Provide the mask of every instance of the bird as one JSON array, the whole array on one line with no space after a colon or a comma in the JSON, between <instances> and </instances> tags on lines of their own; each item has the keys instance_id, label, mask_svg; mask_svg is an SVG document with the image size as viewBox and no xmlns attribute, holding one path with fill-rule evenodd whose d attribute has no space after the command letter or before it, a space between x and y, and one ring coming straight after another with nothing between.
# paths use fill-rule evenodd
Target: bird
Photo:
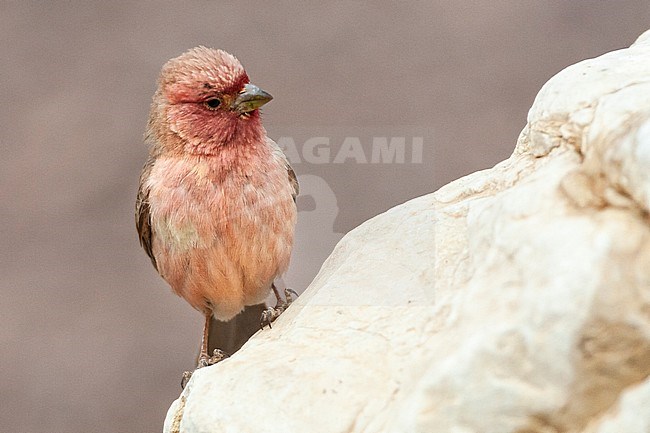
<instances>
[{"instance_id":1,"label":"bird","mask_svg":"<svg viewBox=\"0 0 650 433\"><path fill-rule=\"evenodd\" d=\"M290 261L297 215L296 200L299 190L296 175L279 146L269 138L261 120L260 108L273 99L270 94L251 83L245 69L236 57L222 50L198 46L166 62L161 70L152 100L145 136L150 151L140 176L135 209L135 219L140 243L157 271L175 293L204 315L205 320L197 365L197 369L217 362L226 355L218 350L208 354L209 331L214 317L219 321L229 321L246 307L262 303L273 289L278 304L262 312L261 326L269 325L292 302L292 290L285 288L283 301L274 281L286 271Z\"/></svg>"}]
</instances>

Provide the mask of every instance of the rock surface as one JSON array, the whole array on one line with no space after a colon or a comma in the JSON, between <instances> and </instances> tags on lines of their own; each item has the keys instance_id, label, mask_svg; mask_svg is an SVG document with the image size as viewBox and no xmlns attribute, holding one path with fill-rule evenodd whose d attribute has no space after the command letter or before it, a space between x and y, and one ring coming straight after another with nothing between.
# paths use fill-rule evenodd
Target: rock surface
<instances>
[{"instance_id":1,"label":"rock surface","mask_svg":"<svg viewBox=\"0 0 650 433\"><path fill-rule=\"evenodd\" d=\"M578 63L557 74L539 92L512 157L492 168L462 178L433 193L406 203L372 219L345 235L306 292L283 314L271 330L260 331L232 357L215 366L199 370L169 410L164 429L165 433L234 432L379 432L530 433L535 432L650 433L650 105L650 31L629 48Z\"/></svg>"}]
</instances>

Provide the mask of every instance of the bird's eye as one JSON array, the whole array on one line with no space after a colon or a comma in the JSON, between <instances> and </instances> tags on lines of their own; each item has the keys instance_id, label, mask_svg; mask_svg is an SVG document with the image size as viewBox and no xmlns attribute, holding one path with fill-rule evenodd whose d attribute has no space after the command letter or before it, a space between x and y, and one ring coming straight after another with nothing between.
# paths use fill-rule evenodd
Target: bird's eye
<instances>
[{"instance_id":1,"label":"bird's eye","mask_svg":"<svg viewBox=\"0 0 650 433\"><path fill-rule=\"evenodd\" d=\"M220 106L221 102L218 98L210 98L204 102L204 104L208 109L213 110L217 109Z\"/></svg>"}]
</instances>

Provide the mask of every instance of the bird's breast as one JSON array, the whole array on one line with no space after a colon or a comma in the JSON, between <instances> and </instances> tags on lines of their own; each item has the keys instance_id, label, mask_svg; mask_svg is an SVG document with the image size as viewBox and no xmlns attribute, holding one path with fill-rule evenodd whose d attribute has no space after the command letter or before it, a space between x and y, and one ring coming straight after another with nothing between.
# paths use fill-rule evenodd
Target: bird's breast
<instances>
[{"instance_id":1,"label":"bird's breast","mask_svg":"<svg viewBox=\"0 0 650 433\"><path fill-rule=\"evenodd\" d=\"M270 153L268 158L241 158L231 164L205 157L201 158L175 157L159 158L154 165L148 180L150 212L152 231L152 250L157 262L159 272L175 291L199 311L212 311L218 319L227 320L239 312L243 307L263 301L274 278L288 269L296 217L296 208L292 196L293 189L288 177L286 162L275 153Z\"/></svg>"},{"instance_id":2,"label":"bird's breast","mask_svg":"<svg viewBox=\"0 0 650 433\"><path fill-rule=\"evenodd\" d=\"M195 248L204 248L217 241L235 247L238 242L244 240L250 241L261 236L276 236L293 229L295 222L295 209L286 170L281 161L259 160L254 164L244 164L224 166L221 161L216 161L209 158L170 158L157 160L149 179L151 216L153 232L160 242L175 252L180 252Z\"/></svg>"}]
</instances>

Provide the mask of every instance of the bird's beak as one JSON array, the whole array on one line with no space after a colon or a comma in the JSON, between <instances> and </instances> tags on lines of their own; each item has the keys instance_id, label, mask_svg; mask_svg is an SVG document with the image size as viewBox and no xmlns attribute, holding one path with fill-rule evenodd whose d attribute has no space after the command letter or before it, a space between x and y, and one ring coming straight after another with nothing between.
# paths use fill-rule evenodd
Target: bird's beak
<instances>
[{"instance_id":1,"label":"bird's beak","mask_svg":"<svg viewBox=\"0 0 650 433\"><path fill-rule=\"evenodd\" d=\"M243 90L232 103L231 109L240 113L247 113L257 109L273 99L271 95L251 83L245 85Z\"/></svg>"}]
</instances>

